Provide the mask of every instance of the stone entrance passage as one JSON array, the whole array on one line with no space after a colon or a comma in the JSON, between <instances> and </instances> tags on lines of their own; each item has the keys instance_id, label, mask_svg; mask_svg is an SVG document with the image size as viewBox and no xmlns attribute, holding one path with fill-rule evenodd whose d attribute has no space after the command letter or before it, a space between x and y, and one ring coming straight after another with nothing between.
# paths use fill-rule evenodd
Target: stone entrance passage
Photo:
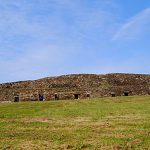
<instances>
[{"instance_id":1,"label":"stone entrance passage","mask_svg":"<svg viewBox=\"0 0 150 150\"><path fill-rule=\"evenodd\" d=\"M87 94L87 98L90 98L90 94L88 92Z\"/></svg>"},{"instance_id":2,"label":"stone entrance passage","mask_svg":"<svg viewBox=\"0 0 150 150\"><path fill-rule=\"evenodd\" d=\"M115 92L111 92L111 97L116 97L116 96Z\"/></svg>"},{"instance_id":3,"label":"stone entrance passage","mask_svg":"<svg viewBox=\"0 0 150 150\"><path fill-rule=\"evenodd\" d=\"M44 96L40 94L39 95L39 101L44 101Z\"/></svg>"},{"instance_id":4,"label":"stone entrance passage","mask_svg":"<svg viewBox=\"0 0 150 150\"><path fill-rule=\"evenodd\" d=\"M55 100L59 100L59 98L58 94L55 94Z\"/></svg>"},{"instance_id":5,"label":"stone entrance passage","mask_svg":"<svg viewBox=\"0 0 150 150\"><path fill-rule=\"evenodd\" d=\"M74 94L74 99L79 99L80 94Z\"/></svg>"},{"instance_id":6,"label":"stone entrance passage","mask_svg":"<svg viewBox=\"0 0 150 150\"><path fill-rule=\"evenodd\" d=\"M19 96L15 96L14 98L14 102L19 102Z\"/></svg>"},{"instance_id":7,"label":"stone entrance passage","mask_svg":"<svg viewBox=\"0 0 150 150\"><path fill-rule=\"evenodd\" d=\"M124 96L129 96L129 92L125 91L127 92L124 92Z\"/></svg>"}]
</instances>

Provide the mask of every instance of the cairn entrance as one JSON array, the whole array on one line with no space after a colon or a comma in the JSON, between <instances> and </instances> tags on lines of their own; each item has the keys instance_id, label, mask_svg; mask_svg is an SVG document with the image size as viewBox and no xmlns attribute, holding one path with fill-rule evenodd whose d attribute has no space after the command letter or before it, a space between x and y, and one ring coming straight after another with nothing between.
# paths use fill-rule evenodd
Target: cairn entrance
<instances>
[{"instance_id":1,"label":"cairn entrance","mask_svg":"<svg viewBox=\"0 0 150 150\"><path fill-rule=\"evenodd\" d=\"M80 94L74 94L74 99L79 99Z\"/></svg>"},{"instance_id":2,"label":"cairn entrance","mask_svg":"<svg viewBox=\"0 0 150 150\"><path fill-rule=\"evenodd\" d=\"M90 93L87 93L86 97L89 98L90 98Z\"/></svg>"},{"instance_id":3,"label":"cairn entrance","mask_svg":"<svg viewBox=\"0 0 150 150\"><path fill-rule=\"evenodd\" d=\"M124 96L129 96L129 92L125 91L127 92L124 92Z\"/></svg>"},{"instance_id":4,"label":"cairn entrance","mask_svg":"<svg viewBox=\"0 0 150 150\"><path fill-rule=\"evenodd\" d=\"M116 97L116 96L115 92L111 92L111 97Z\"/></svg>"},{"instance_id":5,"label":"cairn entrance","mask_svg":"<svg viewBox=\"0 0 150 150\"><path fill-rule=\"evenodd\" d=\"M59 100L59 98L58 94L55 94L55 100Z\"/></svg>"},{"instance_id":6,"label":"cairn entrance","mask_svg":"<svg viewBox=\"0 0 150 150\"><path fill-rule=\"evenodd\" d=\"M44 101L44 96L40 94L39 95L39 101Z\"/></svg>"},{"instance_id":7,"label":"cairn entrance","mask_svg":"<svg viewBox=\"0 0 150 150\"><path fill-rule=\"evenodd\" d=\"M15 96L14 98L14 102L19 102L19 96Z\"/></svg>"}]
</instances>

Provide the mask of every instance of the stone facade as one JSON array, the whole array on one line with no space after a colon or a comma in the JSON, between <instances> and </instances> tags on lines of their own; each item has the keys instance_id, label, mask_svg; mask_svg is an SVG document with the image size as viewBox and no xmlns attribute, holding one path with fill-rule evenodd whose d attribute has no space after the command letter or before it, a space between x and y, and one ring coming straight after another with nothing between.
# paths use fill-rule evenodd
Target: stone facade
<instances>
[{"instance_id":1,"label":"stone facade","mask_svg":"<svg viewBox=\"0 0 150 150\"><path fill-rule=\"evenodd\" d=\"M150 75L132 74L108 74L104 75L86 74L80 74L76 75L67 75L56 77L50 77L32 81L25 81L9 83L0 84L0 101L17 101L15 102L22 101L40 101L71 99L78 99L100 97L106 97L110 96L114 97L116 96L141 95L146 95L150 94Z\"/></svg>"}]
</instances>

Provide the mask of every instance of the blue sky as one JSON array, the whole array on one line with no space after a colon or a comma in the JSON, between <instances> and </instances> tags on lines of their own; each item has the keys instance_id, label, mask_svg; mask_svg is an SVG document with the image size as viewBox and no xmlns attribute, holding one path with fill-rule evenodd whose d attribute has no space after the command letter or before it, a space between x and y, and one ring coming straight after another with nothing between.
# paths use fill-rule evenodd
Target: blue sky
<instances>
[{"instance_id":1,"label":"blue sky","mask_svg":"<svg viewBox=\"0 0 150 150\"><path fill-rule=\"evenodd\" d=\"M36 79L48 76L52 76L65 74L84 73L95 73L99 74L112 73L139 73L150 74L150 13L150 1L148 0L140 1L142 0L0 0L0 82L6 82L22 80Z\"/></svg>"}]
</instances>

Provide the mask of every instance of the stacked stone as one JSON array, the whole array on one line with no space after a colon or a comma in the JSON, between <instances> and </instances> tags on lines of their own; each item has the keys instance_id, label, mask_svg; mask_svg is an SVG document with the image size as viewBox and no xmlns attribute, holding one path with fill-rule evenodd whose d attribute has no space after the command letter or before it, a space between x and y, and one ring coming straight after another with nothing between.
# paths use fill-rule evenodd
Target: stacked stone
<instances>
[{"instance_id":1,"label":"stacked stone","mask_svg":"<svg viewBox=\"0 0 150 150\"><path fill-rule=\"evenodd\" d=\"M9 83L0 84L0 101L35 101L42 100L40 101L49 100L72 99L77 99L93 97L116 96L126 95L124 96L133 95L145 95L150 94L150 75L132 74L108 74L104 75L88 74L75 74L73 75L67 75L56 77L50 77L32 81L24 81Z\"/></svg>"}]
</instances>

